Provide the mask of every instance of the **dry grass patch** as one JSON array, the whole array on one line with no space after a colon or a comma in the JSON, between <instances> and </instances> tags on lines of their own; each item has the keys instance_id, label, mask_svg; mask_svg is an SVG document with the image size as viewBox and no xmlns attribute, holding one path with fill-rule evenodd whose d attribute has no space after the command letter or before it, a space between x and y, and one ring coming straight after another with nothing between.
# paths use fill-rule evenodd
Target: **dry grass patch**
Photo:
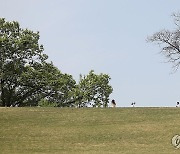
<instances>
[{"instance_id":1,"label":"dry grass patch","mask_svg":"<svg viewBox=\"0 0 180 154\"><path fill-rule=\"evenodd\" d=\"M176 134L180 134L180 110L176 108L109 108L105 109L99 108L86 108L82 109L66 108L0 108L0 121L1 125L0 130L0 137L1 153L13 153L17 154L32 153L56 153L79 154L84 153L91 154L104 154L131 153L135 154L146 153L166 153L171 154L180 152L180 149L175 150L171 144L171 138Z\"/></svg>"}]
</instances>

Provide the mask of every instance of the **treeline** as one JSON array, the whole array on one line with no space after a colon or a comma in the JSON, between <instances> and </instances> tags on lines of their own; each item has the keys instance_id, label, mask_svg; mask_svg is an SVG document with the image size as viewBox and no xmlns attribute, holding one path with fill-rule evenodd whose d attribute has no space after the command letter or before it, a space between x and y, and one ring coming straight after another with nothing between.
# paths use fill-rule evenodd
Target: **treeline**
<instances>
[{"instance_id":1,"label":"treeline","mask_svg":"<svg viewBox=\"0 0 180 154\"><path fill-rule=\"evenodd\" d=\"M42 52L44 51L43 45L39 45L39 32L34 32L30 30L21 28L18 22L15 21L11 22L6 21L4 18L0 18L0 106L43 106L66 107L84 107L88 106L97 107L108 107L109 97L113 90L109 84L110 76L106 74L97 74L92 70L86 75L80 75L80 79L78 83L75 81L71 75L62 73L58 68L54 66L52 62L50 63L47 62L48 56Z\"/></svg>"}]
</instances>

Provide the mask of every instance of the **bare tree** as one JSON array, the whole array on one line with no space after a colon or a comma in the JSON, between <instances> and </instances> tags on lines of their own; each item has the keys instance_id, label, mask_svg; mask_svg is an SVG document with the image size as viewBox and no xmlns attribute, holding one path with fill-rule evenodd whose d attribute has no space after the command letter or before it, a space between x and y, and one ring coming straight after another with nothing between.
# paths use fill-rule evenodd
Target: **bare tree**
<instances>
[{"instance_id":1,"label":"bare tree","mask_svg":"<svg viewBox=\"0 0 180 154\"><path fill-rule=\"evenodd\" d=\"M168 30L162 30L159 32L154 33L153 35L147 38L147 41L150 42L154 42L158 44L161 48L161 53L169 60L167 61L173 63L173 67L176 71L179 68L180 64L180 13L175 13L171 16L174 18L174 22L176 26L175 30L170 31Z\"/></svg>"}]
</instances>

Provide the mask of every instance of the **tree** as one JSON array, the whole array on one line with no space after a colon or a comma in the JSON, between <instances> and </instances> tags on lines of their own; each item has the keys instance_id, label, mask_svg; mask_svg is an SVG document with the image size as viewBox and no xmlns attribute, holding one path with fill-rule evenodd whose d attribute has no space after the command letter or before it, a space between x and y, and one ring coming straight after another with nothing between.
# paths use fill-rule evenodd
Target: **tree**
<instances>
[{"instance_id":1,"label":"tree","mask_svg":"<svg viewBox=\"0 0 180 154\"><path fill-rule=\"evenodd\" d=\"M102 74L99 75L95 74L93 70L91 70L87 76L80 76L80 81L76 91L79 97L76 97L76 102L79 107L83 106L82 107L90 105L91 106L95 107L99 107L103 106L104 107L108 107L109 97L113 90L111 86L109 85L110 77L109 75L100 73Z\"/></svg>"},{"instance_id":2,"label":"tree","mask_svg":"<svg viewBox=\"0 0 180 154\"><path fill-rule=\"evenodd\" d=\"M40 37L38 32L34 32L27 29L20 28L19 23L14 21L12 22L5 21L5 18L0 18L0 106L9 106L18 104L21 106L36 106L38 105L66 107L77 106L86 106L92 104L92 106L97 107L103 106L106 107L108 106L109 96L112 92L112 88L109 84L110 79L109 75L105 74L96 75L94 71L90 71L90 72L87 76L81 77L79 84L76 84L76 82L71 75L67 74L63 74L59 69L54 66L52 62L48 64L46 61L48 57L47 55L43 53L44 50L42 45L39 45L39 39Z\"/></svg>"},{"instance_id":3,"label":"tree","mask_svg":"<svg viewBox=\"0 0 180 154\"><path fill-rule=\"evenodd\" d=\"M154 42L158 44L162 48L161 53L165 55L165 57L169 60L167 61L173 63L173 67L176 71L179 67L180 63L180 13L177 13L172 15L174 19L174 22L176 26L176 29L171 31L167 30L163 30L154 34L146 39L148 40L146 41L150 42Z\"/></svg>"},{"instance_id":4,"label":"tree","mask_svg":"<svg viewBox=\"0 0 180 154\"><path fill-rule=\"evenodd\" d=\"M21 92L19 88L19 90L22 95L23 99L20 97L16 99L20 102L22 100L24 101L24 105L38 105L38 101L44 100L50 104L56 104L56 106L66 106L70 105L67 103L71 98L70 93L75 86L76 82L75 81L72 77L71 75L60 73L62 72L51 63L41 63L43 64L39 64L34 68L32 68L28 66L28 71L27 71L22 74L20 79L22 84L21 87ZM27 96L26 97L26 93L27 93L31 93L32 94ZM24 99L24 95L25 97L27 99Z\"/></svg>"},{"instance_id":5,"label":"tree","mask_svg":"<svg viewBox=\"0 0 180 154\"><path fill-rule=\"evenodd\" d=\"M12 22L8 22L0 18L0 106L7 106L19 104L20 106L33 105L37 105L41 99L46 99L47 101L56 103L60 106L66 106L70 98L69 94L71 90L75 85L75 81L71 75L61 73L52 63L47 63L46 61L48 57L46 54L42 54L44 50L42 45L39 45L39 34L29 30L20 28L19 23L14 21Z\"/></svg>"},{"instance_id":6,"label":"tree","mask_svg":"<svg viewBox=\"0 0 180 154\"><path fill-rule=\"evenodd\" d=\"M24 66L28 65L32 67L37 63L45 61L47 59L47 55L43 54L43 46L38 44L39 38L39 32L35 33L32 31L25 29L20 28L19 23L14 21L12 22L6 22L4 18L3 18L1 19L0 20L0 90L1 102L2 106L8 106L12 104L17 91L19 91L20 85L20 81L19 79L21 75L25 70L26 72L26 67Z\"/></svg>"}]
</instances>

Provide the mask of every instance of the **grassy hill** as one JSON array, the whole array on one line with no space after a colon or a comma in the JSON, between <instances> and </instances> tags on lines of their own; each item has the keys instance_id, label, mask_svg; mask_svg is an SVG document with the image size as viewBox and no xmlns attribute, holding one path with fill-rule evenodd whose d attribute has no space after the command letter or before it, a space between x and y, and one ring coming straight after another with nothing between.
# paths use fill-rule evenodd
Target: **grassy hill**
<instances>
[{"instance_id":1,"label":"grassy hill","mask_svg":"<svg viewBox=\"0 0 180 154\"><path fill-rule=\"evenodd\" d=\"M83 154L81 153L90 154L139 154L159 154L163 153L168 154L180 153L180 149L176 149L172 146L171 141L172 137L177 134L180 134L180 108L109 108L105 109L99 108L86 108L82 109L66 108L36 108L0 108L0 153L5 154L25 154L40 153L44 154L48 153L67 154Z\"/></svg>"}]
</instances>

